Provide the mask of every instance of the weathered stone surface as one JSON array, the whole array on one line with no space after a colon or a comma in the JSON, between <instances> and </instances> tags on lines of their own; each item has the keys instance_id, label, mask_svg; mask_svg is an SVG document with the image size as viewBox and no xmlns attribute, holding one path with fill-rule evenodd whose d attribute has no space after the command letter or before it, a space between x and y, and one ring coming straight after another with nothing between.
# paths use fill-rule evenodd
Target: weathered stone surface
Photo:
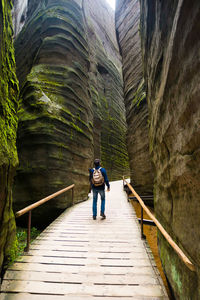
<instances>
[{"instance_id":1,"label":"weathered stone surface","mask_svg":"<svg viewBox=\"0 0 200 300\"><path fill-rule=\"evenodd\" d=\"M101 156L103 164L107 169L111 179L120 177L127 166L127 157L125 143L125 132L126 128L122 92L122 80L118 69L120 64L116 41L112 42L113 37L105 34L110 24L104 24L101 29L99 20L93 16L98 14L98 9L105 10L105 1L100 1L97 6L92 5L91 1L56 0L46 1L31 1L29 4L26 23L15 42L16 52L17 71L20 83L22 103L19 115L18 145L20 165L17 173L15 185L15 206L16 210L40 199L72 183L76 183L75 196L76 202L86 199L89 187L88 170L92 163L94 156ZM34 219L38 218L44 222L43 216L48 207L48 215L50 220L71 204L71 192L52 201L35 213ZM117 52L116 58L112 61L109 57L115 56L112 52L113 47ZM101 39L103 34L108 46L104 47ZM92 41L90 34L95 29L95 37ZM111 21L114 25L114 15ZM116 171L112 171L112 166Z\"/></svg>"},{"instance_id":2,"label":"weathered stone surface","mask_svg":"<svg viewBox=\"0 0 200 300\"><path fill-rule=\"evenodd\" d=\"M23 27L25 23L27 16L28 4L28 0L13 0L12 18L13 22L14 34L14 36L17 36Z\"/></svg>"},{"instance_id":3,"label":"weathered stone surface","mask_svg":"<svg viewBox=\"0 0 200 300\"><path fill-rule=\"evenodd\" d=\"M42 0L38 5L36 10L27 20L27 24L22 30L15 43L16 51L17 72L21 88L22 105L19 114L18 147L20 163L15 182L15 208L24 207L72 183L76 183L76 201L86 199L88 190L88 169L93 155L92 132L92 106L89 96L88 73L89 62L88 47L85 34L83 14L80 6L75 1L49 1L45 6ZM62 210L71 205L71 193L69 192L47 204L48 212L45 222L50 218L54 217ZM43 206L37 213L39 219L43 218L47 206Z\"/></svg>"},{"instance_id":4,"label":"weathered stone surface","mask_svg":"<svg viewBox=\"0 0 200 300\"><path fill-rule=\"evenodd\" d=\"M16 146L16 141L17 119L16 112L17 106L18 84L16 73L13 42L12 37L11 1L7 0L1 0L0 3L0 274L2 270L2 264L7 261L14 250L15 242L15 221L12 209L12 187L14 174L18 161Z\"/></svg>"},{"instance_id":5,"label":"weathered stone surface","mask_svg":"<svg viewBox=\"0 0 200 300\"><path fill-rule=\"evenodd\" d=\"M143 54L145 73L145 78L147 86L147 96L150 114L150 148L156 172L155 189L155 202L156 216L178 244L189 257L195 265L197 272L192 274L184 265L171 248L160 237L159 244L161 257L164 268L175 295L176 299L200 299L200 241L200 200L200 124L200 90L199 86L200 70L200 41L199 37L200 27L200 4L198 0L191 1L187 0L178 1L147 1L141 0L141 9L142 13L141 32L143 47Z\"/></svg>"},{"instance_id":6,"label":"weathered stone surface","mask_svg":"<svg viewBox=\"0 0 200 300\"><path fill-rule=\"evenodd\" d=\"M135 189L140 195L151 194L153 193L153 171L149 153L148 124L148 110L143 75L142 57L141 48L141 41L139 32L140 14L140 7L139 0L124 0L126 1L118 0L116 7L116 29L122 57L123 67L124 89L126 112L126 117L128 126L127 139L127 143L131 176L131 181Z\"/></svg>"},{"instance_id":7,"label":"weathered stone surface","mask_svg":"<svg viewBox=\"0 0 200 300\"><path fill-rule=\"evenodd\" d=\"M86 23L90 57L90 70L89 74L90 82L90 87L93 105L94 123L94 143L95 147L94 152L95 157L101 157L103 165L107 170L110 181L111 180L120 179L124 173L125 174L129 172L127 150L125 143L126 126L125 115L125 109L123 99L123 84L121 70L121 58L119 54L119 50L116 38L114 18L114 12L107 4L105 0L101 0L96 2L92 0L83 1L83 6Z\"/></svg>"}]
</instances>

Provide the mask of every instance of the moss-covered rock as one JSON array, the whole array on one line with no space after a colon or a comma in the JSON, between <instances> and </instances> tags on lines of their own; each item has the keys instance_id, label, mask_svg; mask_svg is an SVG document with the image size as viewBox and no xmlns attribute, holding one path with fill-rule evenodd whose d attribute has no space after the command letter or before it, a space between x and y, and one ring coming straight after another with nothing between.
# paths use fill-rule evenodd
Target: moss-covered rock
<instances>
[{"instance_id":1,"label":"moss-covered rock","mask_svg":"<svg viewBox=\"0 0 200 300\"><path fill-rule=\"evenodd\" d=\"M12 209L12 187L14 174L18 161L16 146L16 138L17 122L18 122L16 114L17 107L18 83L16 76L16 72L13 43L12 38L13 33L12 26L11 9L12 5L10 0L1 0L0 3L0 142L1 140L0 147L0 272L2 269L2 265L8 261L15 243L15 220Z\"/></svg>"},{"instance_id":2,"label":"moss-covered rock","mask_svg":"<svg viewBox=\"0 0 200 300\"><path fill-rule=\"evenodd\" d=\"M83 14L80 6L74 1L51 1L45 4L41 1L32 13L28 12L28 18L26 23L15 42L16 51L17 73L20 81L21 93L21 104L19 114L18 147L20 164L17 173L14 192L15 198L15 210L19 209L71 184L76 183L75 200L77 202L87 198L88 190L88 170L93 152L93 137L91 124L92 120L92 104L89 98L88 70L89 62L88 46L85 34ZM71 191L47 204L33 215L33 220L43 222L43 216L48 206L48 214L45 223L55 217L64 209L72 204Z\"/></svg>"},{"instance_id":3,"label":"moss-covered rock","mask_svg":"<svg viewBox=\"0 0 200 300\"><path fill-rule=\"evenodd\" d=\"M18 147L20 163L15 182L15 209L17 210L46 196L72 183L76 183L75 196L75 201L79 202L87 198L89 189L88 170L95 156L101 156L104 165L107 169L110 179L119 178L127 167L127 158L125 142L126 123L125 123L119 55L115 38L114 21L114 14L112 14L112 34L107 43L107 48L116 47L114 53L107 53L99 35L95 33L95 41L90 35L94 22L91 16L98 13L99 5L102 11L108 11L100 0L97 6L91 5L90 1L57 0L45 1L33 1L29 3L26 22L15 42L16 52L17 72L20 83L21 103L19 114ZM44 222L43 216L48 208L48 213L45 222L46 223L56 216L64 209L71 205L71 191L45 205L33 215L33 220ZM98 23L96 28L101 32L101 25L106 33L109 29L109 23L103 25Z\"/></svg>"}]
</instances>

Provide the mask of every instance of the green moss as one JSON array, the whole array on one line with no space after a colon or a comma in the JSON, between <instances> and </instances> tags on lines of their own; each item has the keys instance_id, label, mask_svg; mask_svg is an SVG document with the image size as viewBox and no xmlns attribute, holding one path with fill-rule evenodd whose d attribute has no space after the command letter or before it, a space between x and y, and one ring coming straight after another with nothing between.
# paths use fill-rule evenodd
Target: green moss
<instances>
[{"instance_id":1,"label":"green moss","mask_svg":"<svg viewBox=\"0 0 200 300\"><path fill-rule=\"evenodd\" d=\"M173 280L176 284L177 288L179 292L179 294L182 294L182 284L181 279L175 265L171 265L171 273Z\"/></svg>"},{"instance_id":2,"label":"green moss","mask_svg":"<svg viewBox=\"0 0 200 300\"><path fill-rule=\"evenodd\" d=\"M18 237L16 237L13 243L12 244L12 245L8 252L7 257L8 257L7 264L8 266L12 264L15 260L17 256L19 244L17 238Z\"/></svg>"},{"instance_id":3,"label":"green moss","mask_svg":"<svg viewBox=\"0 0 200 300\"><path fill-rule=\"evenodd\" d=\"M12 28L12 19L11 15L12 1L8 0L1 0L2 9L0 12L1 23L0 32L0 62L1 60L0 69L0 139L1 143L0 148L0 190L2 194L1 200L0 213L1 218L0 223L0 270L2 266L2 263L8 260L14 256L16 243L15 236L15 221L12 210L12 185L15 169L18 163L18 159L16 147L16 135L18 120L16 111L18 107L18 82L16 76L16 71L14 50L12 37L13 33Z\"/></svg>"},{"instance_id":4,"label":"green moss","mask_svg":"<svg viewBox=\"0 0 200 300\"><path fill-rule=\"evenodd\" d=\"M143 78L140 83L138 87L136 92L133 94L133 98L132 103L133 105L137 104L135 105L139 106L141 102L145 99L146 99L146 93L144 89L144 78Z\"/></svg>"},{"instance_id":5,"label":"green moss","mask_svg":"<svg viewBox=\"0 0 200 300\"><path fill-rule=\"evenodd\" d=\"M71 121L70 124L75 130L79 132L84 133L82 129L73 123Z\"/></svg>"}]
</instances>

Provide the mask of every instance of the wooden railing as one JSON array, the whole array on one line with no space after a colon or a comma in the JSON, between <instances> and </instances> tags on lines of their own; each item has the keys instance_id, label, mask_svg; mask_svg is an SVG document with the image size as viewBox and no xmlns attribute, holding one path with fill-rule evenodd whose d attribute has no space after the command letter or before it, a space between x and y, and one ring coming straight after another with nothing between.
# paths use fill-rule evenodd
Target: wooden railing
<instances>
[{"instance_id":1,"label":"wooden railing","mask_svg":"<svg viewBox=\"0 0 200 300\"><path fill-rule=\"evenodd\" d=\"M17 218L27 213L29 213L28 219L27 236L27 244L24 250L27 252L29 251L31 234L31 214L32 210L38 207L48 201L69 190L71 189L72 191L72 204L74 201L74 184L71 185L59 191L44 198L38 201L33 204L28 206L21 210L17 212L16 211L15 217Z\"/></svg>"},{"instance_id":2,"label":"wooden railing","mask_svg":"<svg viewBox=\"0 0 200 300\"><path fill-rule=\"evenodd\" d=\"M163 227L153 214L150 211L141 198L136 192L133 188L127 181L123 176L123 186L125 182L126 183L128 187L133 194L137 199L141 206L141 235L142 239L144 237L143 232L143 208L145 211L155 224L167 241L172 247L185 264L191 271L196 271L195 268L195 266L193 264L187 257L179 247L172 239L170 236Z\"/></svg>"}]
</instances>

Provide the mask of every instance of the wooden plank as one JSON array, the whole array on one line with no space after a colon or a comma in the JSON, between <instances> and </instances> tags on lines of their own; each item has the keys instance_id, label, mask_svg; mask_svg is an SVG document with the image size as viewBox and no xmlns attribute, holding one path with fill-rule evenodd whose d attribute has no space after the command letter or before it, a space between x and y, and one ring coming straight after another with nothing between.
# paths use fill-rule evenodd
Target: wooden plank
<instances>
[{"instance_id":1,"label":"wooden plank","mask_svg":"<svg viewBox=\"0 0 200 300\"><path fill-rule=\"evenodd\" d=\"M22 272L15 271L9 272L5 275L4 280L5 284L5 280L38 281L56 282L71 283L75 282L82 283L110 284L118 284L127 285L134 284L147 285L151 284L156 286L158 283L156 276L148 275L131 275L125 274L124 276L114 275L109 275L99 274L89 273L85 274L85 273L74 274L68 273L54 273L40 272L26 271Z\"/></svg>"},{"instance_id":2,"label":"wooden plank","mask_svg":"<svg viewBox=\"0 0 200 300\"><path fill-rule=\"evenodd\" d=\"M106 266L119 266L123 267L124 266L128 267L139 266L151 266L149 259L133 259L135 258L129 259L114 258L112 259L103 259L95 257L91 258L83 257L82 258L76 257L66 257L36 256L24 256L22 257L21 257L16 260L17 262L30 263L55 264L53 265L74 265L72 264L81 265L88 265L86 266L97 264L95 265Z\"/></svg>"},{"instance_id":3,"label":"wooden plank","mask_svg":"<svg viewBox=\"0 0 200 300\"><path fill-rule=\"evenodd\" d=\"M35 271L41 272L39 271L47 272L68 273L73 272L80 273L80 272L84 273L88 273L90 272L96 274L96 273L107 274L142 274L147 275L152 274L152 276L154 275L154 271L153 271L152 267L128 267L130 268L124 267L99 267L98 270L96 265L86 266L72 265L74 266L64 265L45 264L35 263L15 263L14 265L9 268L9 270L32 271L30 270Z\"/></svg>"},{"instance_id":4,"label":"wooden plank","mask_svg":"<svg viewBox=\"0 0 200 300\"><path fill-rule=\"evenodd\" d=\"M67 245L59 245L59 249L55 243L50 245L48 244L33 244L30 249L33 250L41 249L45 250L52 250L56 251L60 250L61 251L65 251L69 252L73 251L77 252L77 253L81 251L83 252L94 251L98 251L99 253L108 252L114 252L121 253L124 251L128 251L132 253L144 253L144 247L137 247L137 244L136 246L126 247L117 245L119 246L114 245L108 246L109 245L99 247L96 244L90 247L88 247L80 245L69 244Z\"/></svg>"},{"instance_id":5,"label":"wooden plank","mask_svg":"<svg viewBox=\"0 0 200 300\"><path fill-rule=\"evenodd\" d=\"M148 259L148 256L146 252L131 252L131 249L129 252L125 251L123 252L122 250L118 252L117 251L113 252L109 252L107 251L102 252L96 251L92 249L89 251L80 252L80 253L73 250L73 251L52 250L46 249L36 249L29 251L29 253L25 255L28 256L35 256L33 255L42 256L62 257L83 257L87 258L88 257L92 258L93 257L97 257L103 259L110 259L108 258L114 259L112 258L121 259L133 258L138 259Z\"/></svg>"},{"instance_id":6,"label":"wooden plank","mask_svg":"<svg viewBox=\"0 0 200 300\"><path fill-rule=\"evenodd\" d=\"M53 295L46 295L36 294L22 293L10 293L12 294L5 293L1 293L0 296L0 300L41 300L42 297L42 300L66 300L66 296L62 295L63 296Z\"/></svg>"},{"instance_id":7,"label":"wooden plank","mask_svg":"<svg viewBox=\"0 0 200 300\"><path fill-rule=\"evenodd\" d=\"M41 295L24 293L14 293L12 294L1 294L0 296L0 300L41 300ZM48 295L42 295L42 300L100 300L100 297L96 297L87 295L76 296L72 295L67 296L67 295L62 296ZM124 298L120 297L108 297L104 296L103 299L104 300L121 300ZM144 300L145 297L135 296L134 297L127 297L124 299L129 300L133 300L131 299L138 300ZM149 297L145 299L146 300L161 300L168 299L165 297Z\"/></svg>"},{"instance_id":8,"label":"wooden plank","mask_svg":"<svg viewBox=\"0 0 200 300\"><path fill-rule=\"evenodd\" d=\"M8 282L8 287L4 290L5 284L2 288L2 292L6 291L31 293L36 294L40 293L42 294L59 295L57 296L73 294L71 295L84 294L93 296L119 296L123 297L130 296L136 296L151 297L155 296L156 297L163 296L162 288L158 285L132 285L134 286L126 285L120 285L120 288L113 285L95 284L97 285L77 284L71 284L55 283L53 284L49 282L25 281L18 281L16 280Z\"/></svg>"},{"instance_id":9,"label":"wooden plank","mask_svg":"<svg viewBox=\"0 0 200 300\"><path fill-rule=\"evenodd\" d=\"M32 245L55 245L55 244L60 247L61 246L65 246L72 245L75 247L87 247L91 245L91 242L77 240L70 240L66 241L62 240L46 240L42 239L44 240L39 240L35 241ZM130 250L132 247L136 247L143 246L143 242L135 240L130 241L132 242L114 241L110 241L100 240L102 241L95 240L92 243L99 247L110 246L121 248L129 247Z\"/></svg>"}]
</instances>

